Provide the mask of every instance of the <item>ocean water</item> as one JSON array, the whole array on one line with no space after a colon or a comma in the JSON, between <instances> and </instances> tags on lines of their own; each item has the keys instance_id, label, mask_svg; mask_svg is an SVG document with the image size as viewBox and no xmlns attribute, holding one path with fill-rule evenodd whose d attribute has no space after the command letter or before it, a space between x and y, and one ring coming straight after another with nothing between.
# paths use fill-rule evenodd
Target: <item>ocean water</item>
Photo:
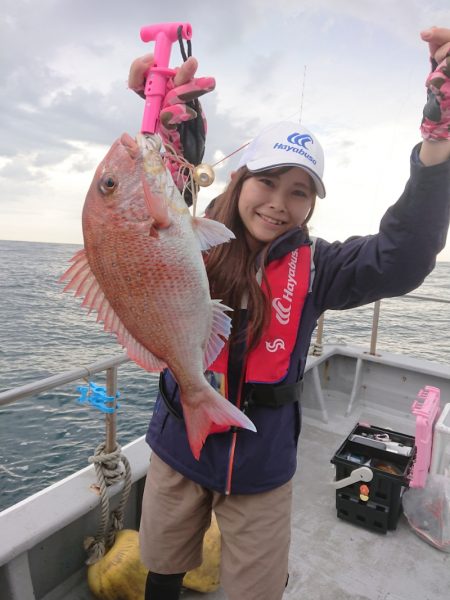
<instances>
[{"instance_id":1,"label":"ocean water","mask_svg":"<svg viewBox=\"0 0 450 600\"><path fill-rule=\"evenodd\" d=\"M63 286L56 281L67 267L69 259L81 247L77 245L0 241L0 391L123 353L115 338L103 330L72 295L62 293ZM0 506L1 510L87 465L96 447L104 438L104 414L78 402L79 393L76 388L86 383L81 380L63 388L0 408ZM450 304L414 300L404 297L382 301L377 349L402 353L450 365L450 345L448 335L450 320ZM118 442L122 445L145 433L157 390L157 379L130 362L119 368L120 408L118 412ZM324 341L354 344L369 348L373 307L368 306L348 311L328 312L325 319ZM438 263L423 285L413 293L450 301L450 263ZM105 384L99 374L92 379L96 383Z\"/></svg>"}]
</instances>

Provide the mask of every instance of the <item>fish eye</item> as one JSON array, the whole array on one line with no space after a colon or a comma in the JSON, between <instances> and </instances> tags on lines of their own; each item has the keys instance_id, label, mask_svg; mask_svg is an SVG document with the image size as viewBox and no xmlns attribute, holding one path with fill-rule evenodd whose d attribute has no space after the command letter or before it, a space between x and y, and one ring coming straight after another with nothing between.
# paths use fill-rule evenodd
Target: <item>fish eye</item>
<instances>
[{"instance_id":1,"label":"fish eye","mask_svg":"<svg viewBox=\"0 0 450 600\"><path fill-rule=\"evenodd\" d=\"M99 188L102 193L106 195L111 194L117 187L117 182L115 178L111 175L107 174L103 176L102 177L99 182Z\"/></svg>"}]
</instances>

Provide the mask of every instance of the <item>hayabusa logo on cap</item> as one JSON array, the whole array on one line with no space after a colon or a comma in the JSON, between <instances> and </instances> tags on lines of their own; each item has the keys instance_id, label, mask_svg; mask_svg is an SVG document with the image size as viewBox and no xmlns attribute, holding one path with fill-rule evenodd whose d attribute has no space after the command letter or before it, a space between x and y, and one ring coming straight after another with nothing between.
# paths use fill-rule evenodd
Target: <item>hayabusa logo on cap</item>
<instances>
[{"instance_id":1,"label":"hayabusa logo on cap","mask_svg":"<svg viewBox=\"0 0 450 600\"><path fill-rule=\"evenodd\" d=\"M295 132L294 132L287 137L287 141L290 143L295 144L304 148L307 149L306 143L314 143L312 137L308 134L302 134Z\"/></svg>"},{"instance_id":2,"label":"hayabusa logo on cap","mask_svg":"<svg viewBox=\"0 0 450 600\"><path fill-rule=\"evenodd\" d=\"M273 149L281 150L287 152L300 155L313 164L316 165L317 161L312 155L307 152L313 152L305 145L309 143L314 144L313 138L308 134L301 134L295 131L286 138L290 143L295 145L284 144L277 142L273 145Z\"/></svg>"}]
</instances>

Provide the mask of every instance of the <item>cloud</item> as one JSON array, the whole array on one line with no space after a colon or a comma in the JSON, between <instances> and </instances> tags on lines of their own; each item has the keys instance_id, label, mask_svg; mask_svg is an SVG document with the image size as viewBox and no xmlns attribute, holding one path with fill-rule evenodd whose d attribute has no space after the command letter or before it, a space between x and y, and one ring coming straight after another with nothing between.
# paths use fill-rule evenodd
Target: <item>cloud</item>
<instances>
[{"instance_id":1,"label":"cloud","mask_svg":"<svg viewBox=\"0 0 450 600\"><path fill-rule=\"evenodd\" d=\"M134 134L140 127L143 101L127 89L126 80L131 60L151 50L154 45L141 42L138 32L143 24L172 21L191 21L193 29L193 51L200 61L199 75L216 75L217 90L202 100L209 126L205 160L215 162L218 155L227 156L250 139L266 124L282 119L298 121L301 112L303 122L316 132L326 151L326 184L331 197L339 195L341 203L324 201L320 215L323 231L333 237L345 236L350 225L340 219L339 209L345 201L361 221L352 220L357 233L377 225L378 213L404 181L403 164L407 164L410 147L418 138L418 126L424 99L424 80L427 69L426 48L419 38L420 29L433 24L450 24L450 9L447 0L420 1L416 0L319 0L307 3L296 0L279 0L275 8L272 0L233 0L206 6L204 1L153 3L148 9L142 0L39 0L4 0L0 20L0 49L2 134L0 138L0 172L2 215L25 208L20 219L28 237L37 223L31 216L38 206L46 218L45 235L51 235L51 214L57 214L58 227L49 241L81 241L67 234L71 229L80 237L78 217L94 169L108 147L124 131ZM214 187L201 191L204 199L218 193L238 161L238 154L221 164ZM377 198L364 189L378 178L382 172L385 185ZM361 211L363 195L378 209ZM174 45L171 64L177 64L180 50ZM365 218L369 212L373 218L370 227ZM43 228L31 240L45 234ZM19 218L13 231L19 232Z\"/></svg>"},{"instance_id":2,"label":"cloud","mask_svg":"<svg viewBox=\"0 0 450 600\"><path fill-rule=\"evenodd\" d=\"M42 172L30 170L30 164L24 159L18 159L18 158L13 161L7 162L5 166L0 169L0 177L27 183L34 181L45 181L45 176Z\"/></svg>"}]
</instances>

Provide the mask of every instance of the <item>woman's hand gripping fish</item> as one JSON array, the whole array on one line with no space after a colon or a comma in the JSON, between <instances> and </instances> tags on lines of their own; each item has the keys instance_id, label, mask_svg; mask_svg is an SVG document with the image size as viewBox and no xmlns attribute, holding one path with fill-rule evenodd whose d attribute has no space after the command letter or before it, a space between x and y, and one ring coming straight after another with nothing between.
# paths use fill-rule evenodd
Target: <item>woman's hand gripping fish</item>
<instances>
[{"instance_id":1,"label":"woman's hand gripping fish","mask_svg":"<svg viewBox=\"0 0 450 600\"><path fill-rule=\"evenodd\" d=\"M97 321L103 321L105 331L113 332L132 360L148 371L156 372L168 367L178 382L186 427L192 452L197 459L208 435L235 426L256 431L252 422L236 407L214 390L204 377L204 372L217 356L230 332L232 319L224 312L231 309L210 297L208 281L201 251L230 240L235 235L222 224L205 218L193 218L165 166L160 153L161 141L158 135L138 135L136 141L125 133L113 145L97 169L85 201L82 218L85 247L72 258L73 264L60 279L68 282L64 291L73 290L76 296L84 297L82 305L98 313Z\"/></svg>"}]
</instances>

